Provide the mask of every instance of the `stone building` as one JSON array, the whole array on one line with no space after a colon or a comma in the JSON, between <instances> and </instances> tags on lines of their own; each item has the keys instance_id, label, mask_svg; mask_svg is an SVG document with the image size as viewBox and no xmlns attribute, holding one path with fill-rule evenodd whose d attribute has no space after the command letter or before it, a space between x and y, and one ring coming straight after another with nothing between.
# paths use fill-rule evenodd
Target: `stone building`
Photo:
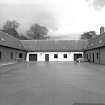
<instances>
[{"instance_id":1,"label":"stone building","mask_svg":"<svg viewBox=\"0 0 105 105\"><path fill-rule=\"evenodd\" d=\"M20 59L24 59L25 61L26 57L26 51L21 42L17 39L12 36L0 31L0 62L9 62L14 61L20 58Z\"/></svg>"},{"instance_id":2,"label":"stone building","mask_svg":"<svg viewBox=\"0 0 105 105\"><path fill-rule=\"evenodd\" d=\"M100 35L99 35L96 37L88 41L88 44L85 50L84 49L84 53L85 57L90 61L88 62L91 62L99 64L105 64L105 34L104 29L102 26L100 29Z\"/></svg>"}]
</instances>

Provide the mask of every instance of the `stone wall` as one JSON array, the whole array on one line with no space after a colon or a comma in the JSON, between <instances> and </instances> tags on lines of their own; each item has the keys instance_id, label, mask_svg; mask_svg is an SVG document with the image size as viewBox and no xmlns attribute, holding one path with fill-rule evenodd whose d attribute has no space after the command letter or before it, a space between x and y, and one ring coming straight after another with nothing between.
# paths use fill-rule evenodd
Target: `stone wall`
<instances>
[{"instance_id":1,"label":"stone wall","mask_svg":"<svg viewBox=\"0 0 105 105\"><path fill-rule=\"evenodd\" d=\"M15 61L19 58L21 58L25 60L26 58L26 52L24 51L19 50L11 48L0 46L0 62L6 62Z\"/></svg>"}]
</instances>

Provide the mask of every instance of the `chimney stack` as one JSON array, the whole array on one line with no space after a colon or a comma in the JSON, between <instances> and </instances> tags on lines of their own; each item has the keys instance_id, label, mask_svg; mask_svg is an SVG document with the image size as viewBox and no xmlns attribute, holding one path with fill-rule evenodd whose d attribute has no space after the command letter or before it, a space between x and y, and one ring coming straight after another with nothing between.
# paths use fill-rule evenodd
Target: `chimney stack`
<instances>
[{"instance_id":1,"label":"chimney stack","mask_svg":"<svg viewBox=\"0 0 105 105\"><path fill-rule=\"evenodd\" d=\"M104 33L105 31L105 29L102 25L100 28L100 35Z\"/></svg>"}]
</instances>

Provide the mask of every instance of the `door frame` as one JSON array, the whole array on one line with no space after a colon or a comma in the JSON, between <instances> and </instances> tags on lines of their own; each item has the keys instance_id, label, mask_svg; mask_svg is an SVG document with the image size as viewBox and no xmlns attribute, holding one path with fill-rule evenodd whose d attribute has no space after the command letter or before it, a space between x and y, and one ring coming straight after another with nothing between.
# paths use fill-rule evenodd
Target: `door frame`
<instances>
[{"instance_id":1,"label":"door frame","mask_svg":"<svg viewBox=\"0 0 105 105\"><path fill-rule=\"evenodd\" d=\"M49 62L49 54L45 54L45 61L48 62Z\"/></svg>"}]
</instances>

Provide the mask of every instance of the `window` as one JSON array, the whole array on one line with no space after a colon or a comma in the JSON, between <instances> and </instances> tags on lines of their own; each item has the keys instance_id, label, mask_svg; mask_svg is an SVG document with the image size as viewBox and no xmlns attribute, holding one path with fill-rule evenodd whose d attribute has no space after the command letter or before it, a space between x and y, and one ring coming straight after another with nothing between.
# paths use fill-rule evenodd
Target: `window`
<instances>
[{"instance_id":1,"label":"window","mask_svg":"<svg viewBox=\"0 0 105 105\"><path fill-rule=\"evenodd\" d=\"M87 60L88 58L88 53L87 55Z\"/></svg>"},{"instance_id":2,"label":"window","mask_svg":"<svg viewBox=\"0 0 105 105\"><path fill-rule=\"evenodd\" d=\"M19 53L19 58L23 58L23 53Z\"/></svg>"},{"instance_id":3,"label":"window","mask_svg":"<svg viewBox=\"0 0 105 105\"><path fill-rule=\"evenodd\" d=\"M54 57L55 59L58 58L58 54L54 54Z\"/></svg>"},{"instance_id":4,"label":"window","mask_svg":"<svg viewBox=\"0 0 105 105\"><path fill-rule=\"evenodd\" d=\"M13 59L13 53L12 51L10 55L11 59Z\"/></svg>"},{"instance_id":5,"label":"window","mask_svg":"<svg viewBox=\"0 0 105 105\"><path fill-rule=\"evenodd\" d=\"M94 61L95 56L94 58L94 52L93 55L93 63Z\"/></svg>"},{"instance_id":6,"label":"window","mask_svg":"<svg viewBox=\"0 0 105 105\"><path fill-rule=\"evenodd\" d=\"M97 52L97 59L99 59L99 54Z\"/></svg>"},{"instance_id":7,"label":"window","mask_svg":"<svg viewBox=\"0 0 105 105\"><path fill-rule=\"evenodd\" d=\"M89 56L90 56L91 59L91 52Z\"/></svg>"},{"instance_id":8,"label":"window","mask_svg":"<svg viewBox=\"0 0 105 105\"><path fill-rule=\"evenodd\" d=\"M65 57L63 58L67 58L67 54L62 55Z\"/></svg>"},{"instance_id":9,"label":"window","mask_svg":"<svg viewBox=\"0 0 105 105\"><path fill-rule=\"evenodd\" d=\"M0 61L2 58L2 54L0 50Z\"/></svg>"}]
</instances>

